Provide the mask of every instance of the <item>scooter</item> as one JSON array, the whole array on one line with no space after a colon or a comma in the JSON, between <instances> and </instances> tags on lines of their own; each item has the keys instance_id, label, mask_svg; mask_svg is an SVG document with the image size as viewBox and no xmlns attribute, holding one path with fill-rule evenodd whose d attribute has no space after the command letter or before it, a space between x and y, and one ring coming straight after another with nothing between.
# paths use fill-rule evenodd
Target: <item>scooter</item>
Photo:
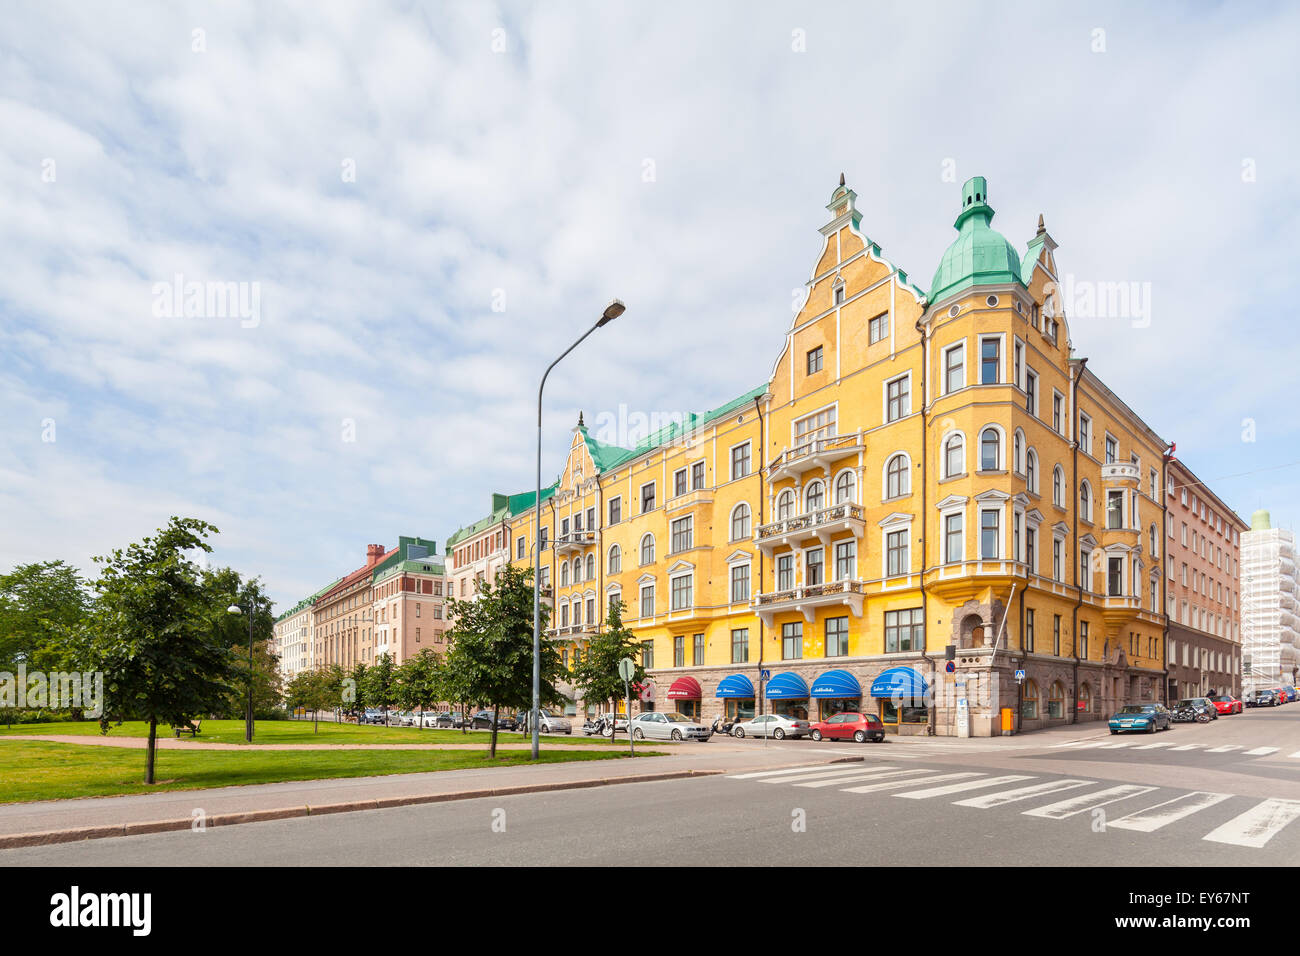
<instances>
[{"instance_id":1,"label":"scooter","mask_svg":"<svg viewBox=\"0 0 1300 956\"><path fill-rule=\"evenodd\" d=\"M715 735L720 734L730 736L733 728L736 722L735 718L729 718L719 717L713 722L712 731Z\"/></svg>"}]
</instances>

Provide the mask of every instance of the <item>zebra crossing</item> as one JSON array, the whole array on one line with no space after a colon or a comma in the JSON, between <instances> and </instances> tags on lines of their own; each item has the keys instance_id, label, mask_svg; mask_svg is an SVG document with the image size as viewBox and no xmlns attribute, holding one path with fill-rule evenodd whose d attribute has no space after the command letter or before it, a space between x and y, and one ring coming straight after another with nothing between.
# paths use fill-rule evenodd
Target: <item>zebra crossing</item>
<instances>
[{"instance_id":1,"label":"zebra crossing","mask_svg":"<svg viewBox=\"0 0 1300 956\"><path fill-rule=\"evenodd\" d=\"M1142 798L1155 801L1139 808L1127 803L1105 827L1148 834L1185 821L1193 825L1197 814L1233 799L1256 799L1255 803L1201 836L1204 841L1260 849L1300 816L1300 800L1244 798L1225 793L1199 790L1168 796L1158 786L1134 784L1117 784L1078 777L1046 778L1039 774L932 769L884 764L850 766L825 764L727 775L727 779L804 789L834 788L841 793L890 796L917 801L953 798L953 806L987 810L1018 804L1027 809L1016 808L1023 816L1051 820L1064 820L1105 807Z\"/></svg>"},{"instance_id":2,"label":"zebra crossing","mask_svg":"<svg viewBox=\"0 0 1300 956\"><path fill-rule=\"evenodd\" d=\"M1076 752L1094 749L1106 750L1130 749L1135 751L1164 750L1171 752L1181 752L1198 751L1209 754L1228 754L1234 757L1261 757L1281 755L1282 747L1264 745L1248 749L1245 745L1235 744L1212 745L1204 743L1181 743L1177 740L1151 740L1144 735L1127 738L1104 737L1100 738L1083 738L1052 744L1048 749ZM1282 755L1287 758L1300 760L1300 750Z\"/></svg>"}]
</instances>

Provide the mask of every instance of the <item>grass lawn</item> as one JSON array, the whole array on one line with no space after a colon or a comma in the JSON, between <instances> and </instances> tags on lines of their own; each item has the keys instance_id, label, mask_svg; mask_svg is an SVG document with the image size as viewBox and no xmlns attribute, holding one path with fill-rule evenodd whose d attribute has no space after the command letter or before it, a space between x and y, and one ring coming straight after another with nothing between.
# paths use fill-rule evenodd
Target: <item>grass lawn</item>
<instances>
[{"instance_id":1,"label":"grass lawn","mask_svg":"<svg viewBox=\"0 0 1300 956\"><path fill-rule=\"evenodd\" d=\"M159 784L144 785L145 750L29 741L0 742L0 803L208 788L311 779L339 778L520 765L532 762L528 751L499 751L497 759L490 760L485 751L273 751L252 749L236 751L158 750L156 772ZM540 763L617 759L627 756L626 751L551 751L541 753Z\"/></svg>"},{"instance_id":2,"label":"grass lawn","mask_svg":"<svg viewBox=\"0 0 1300 956\"><path fill-rule=\"evenodd\" d=\"M313 722L301 720L257 721L253 746L260 744L407 744L418 743L461 744L487 748L491 735L485 731L469 731L347 724L320 721L318 733L313 733ZM0 725L0 734L99 736L98 721L83 721ZM196 739L203 742L244 744L245 725L243 720L205 720ZM605 738L584 736L578 731L570 735L547 735L542 738L547 746L573 744L609 744ZM149 729L144 721L127 721L120 726L110 725L108 737L146 737ZM499 731L498 744L531 742L529 735L507 731ZM159 737L172 737L173 731L168 727L159 727ZM619 734L618 747L627 748L626 734Z\"/></svg>"}]
</instances>

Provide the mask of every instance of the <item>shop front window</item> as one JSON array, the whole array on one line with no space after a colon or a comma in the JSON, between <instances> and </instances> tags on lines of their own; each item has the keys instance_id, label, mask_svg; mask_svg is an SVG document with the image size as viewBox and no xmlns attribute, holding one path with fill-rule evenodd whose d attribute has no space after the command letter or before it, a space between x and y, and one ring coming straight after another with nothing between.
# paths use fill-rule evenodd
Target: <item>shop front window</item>
<instances>
[{"instance_id":1,"label":"shop front window","mask_svg":"<svg viewBox=\"0 0 1300 956\"><path fill-rule=\"evenodd\" d=\"M829 699L820 699L818 703L820 719L824 721L835 715L842 713L856 713L861 712L861 698L831 698Z\"/></svg>"},{"instance_id":2,"label":"shop front window","mask_svg":"<svg viewBox=\"0 0 1300 956\"><path fill-rule=\"evenodd\" d=\"M772 713L794 719L807 720L809 711L807 699L771 700Z\"/></svg>"},{"instance_id":3,"label":"shop front window","mask_svg":"<svg viewBox=\"0 0 1300 956\"><path fill-rule=\"evenodd\" d=\"M725 713L728 720L751 720L756 714L754 698L728 698L725 703Z\"/></svg>"},{"instance_id":4,"label":"shop front window","mask_svg":"<svg viewBox=\"0 0 1300 956\"><path fill-rule=\"evenodd\" d=\"M701 704L699 700L678 700L676 703L677 712L696 720L700 718L700 710Z\"/></svg>"}]
</instances>

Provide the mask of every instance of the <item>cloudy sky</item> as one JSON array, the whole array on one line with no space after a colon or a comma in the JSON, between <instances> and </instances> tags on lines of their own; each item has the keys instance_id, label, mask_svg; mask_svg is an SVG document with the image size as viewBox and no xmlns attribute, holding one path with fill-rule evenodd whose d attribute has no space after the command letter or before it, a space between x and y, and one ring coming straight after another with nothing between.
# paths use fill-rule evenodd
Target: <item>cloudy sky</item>
<instances>
[{"instance_id":1,"label":"cloudy sky","mask_svg":"<svg viewBox=\"0 0 1300 956\"><path fill-rule=\"evenodd\" d=\"M1150 319L1073 319L1074 348L1243 515L1269 506L1277 524L1300 524L1300 426L1296 424L1298 202L1295 49L1300 13L1295 6L1006 4L574 3L313 3L37 4L8 10L0 40L0 199L5 267L0 272L0 566L60 556L81 564L184 513L219 526L217 560L263 576L277 601L289 603L362 563L366 544L413 533L438 540L487 511L489 493L532 486L536 384L542 369L618 295L629 311L569 357L547 390L547 480L555 473L577 411L667 413L713 407L766 379L790 319L792 291L808 278L839 172L858 193L864 231L925 289L951 236L962 179L986 175L997 228L1023 248L1041 211L1059 244L1058 266L1081 282L1130 282L1150 291ZM237 294L189 312L170 290L193 281Z\"/></svg>"}]
</instances>

